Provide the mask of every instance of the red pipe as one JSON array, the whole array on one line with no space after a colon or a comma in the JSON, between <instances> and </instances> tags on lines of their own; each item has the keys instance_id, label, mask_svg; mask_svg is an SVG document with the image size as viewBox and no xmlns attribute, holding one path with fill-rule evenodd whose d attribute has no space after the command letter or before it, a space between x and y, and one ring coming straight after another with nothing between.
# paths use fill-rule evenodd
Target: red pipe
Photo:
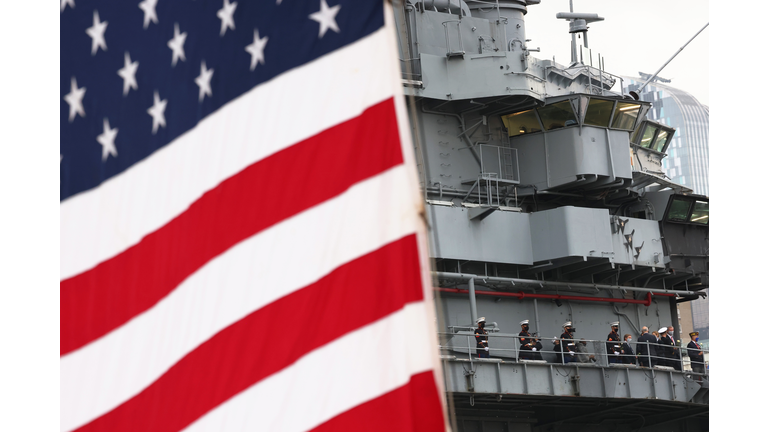
<instances>
[{"instance_id":1,"label":"red pipe","mask_svg":"<svg viewBox=\"0 0 768 432\"><path fill-rule=\"evenodd\" d=\"M648 292L645 300L593 297L560 295L525 293L521 291L516 293L512 292L482 291L475 289L475 295L486 295L500 297L515 297L520 299L529 298L555 299L562 300L573 300L599 302L616 303L642 304L647 307L651 305L652 296L674 296L674 294L664 293L654 293ZM440 287L434 289L441 292L461 294L469 294L468 290L452 288L444 288Z\"/></svg>"}]
</instances>

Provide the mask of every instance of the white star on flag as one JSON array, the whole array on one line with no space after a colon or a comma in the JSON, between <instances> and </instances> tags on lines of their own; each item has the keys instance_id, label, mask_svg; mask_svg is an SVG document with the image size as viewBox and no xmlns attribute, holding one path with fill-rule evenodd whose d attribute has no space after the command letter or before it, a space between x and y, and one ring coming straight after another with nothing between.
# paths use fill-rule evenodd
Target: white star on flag
<instances>
[{"instance_id":1,"label":"white star on flag","mask_svg":"<svg viewBox=\"0 0 768 432\"><path fill-rule=\"evenodd\" d=\"M86 89L85 87L81 88L77 88L76 77L71 77L71 91L63 98L69 105L69 122L72 122L78 113L81 117L85 117L84 108L82 102Z\"/></svg>"},{"instance_id":2,"label":"white star on flag","mask_svg":"<svg viewBox=\"0 0 768 432\"><path fill-rule=\"evenodd\" d=\"M217 15L221 20L221 29L220 36L223 36L228 28L234 30L235 26L234 22L233 15L237 6L237 2L231 3L230 5L229 0L224 0L222 9L218 10Z\"/></svg>"},{"instance_id":3,"label":"white star on flag","mask_svg":"<svg viewBox=\"0 0 768 432\"><path fill-rule=\"evenodd\" d=\"M150 22L158 23L156 11L157 0L144 0L139 4L139 8L144 11L144 29L147 29Z\"/></svg>"},{"instance_id":4,"label":"white star on flag","mask_svg":"<svg viewBox=\"0 0 768 432\"><path fill-rule=\"evenodd\" d=\"M211 79L214 72L214 69L207 70L205 60L203 60L201 64L201 71L199 76L195 79L195 83L200 87L199 92L199 100L201 103L206 95L210 97L212 96L212 92L210 84Z\"/></svg>"},{"instance_id":5,"label":"white star on flag","mask_svg":"<svg viewBox=\"0 0 768 432\"><path fill-rule=\"evenodd\" d=\"M117 152L114 141L118 132L118 128L111 129L107 118L105 118L103 122L103 133L97 137L97 141L102 145L102 161L106 161L106 160L110 154L114 157L117 157Z\"/></svg>"},{"instance_id":6,"label":"white star on flag","mask_svg":"<svg viewBox=\"0 0 768 432\"><path fill-rule=\"evenodd\" d=\"M118 70L118 75L124 80L123 85L123 94L124 96L128 94L131 88L137 91L138 87L136 77L136 73L139 65L139 61L131 62L130 55L128 52L125 52L124 61L124 67Z\"/></svg>"},{"instance_id":7,"label":"white star on flag","mask_svg":"<svg viewBox=\"0 0 768 432\"><path fill-rule=\"evenodd\" d=\"M268 37L259 38L259 34L258 29L254 29L254 40L252 44L246 46L245 50L251 54L251 61L250 70L254 70L258 62L259 63L264 64L264 49L268 41Z\"/></svg>"},{"instance_id":8,"label":"white star on flag","mask_svg":"<svg viewBox=\"0 0 768 432\"><path fill-rule=\"evenodd\" d=\"M67 5L68 5L72 8L76 7L75 6L74 0L61 0L61 10L62 14L63 12Z\"/></svg>"},{"instance_id":9,"label":"white star on flag","mask_svg":"<svg viewBox=\"0 0 768 432\"><path fill-rule=\"evenodd\" d=\"M179 27L178 23L174 23L174 36L167 44L170 49L172 49L172 66L175 66L179 57L182 61L186 61L185 60L184 44L187 36L187 32L179 33Z\"/></svg>"},{"instance_id":10,"label":"white star on flag","mask_svg":"<svg viewBox=\"0 0 768 432\"><path fill-rule=\"evenodd\" d=\"M164 113L168 100L160 100L158 91L154 91L154 105L146 111L152 116L153 122L152 134L156 134L159 125L165 128L166 125Z\"/></svg>"},{"instance_id":11,"label":"white star on flag","mask_svg":"<svg viewBox=\"0 0 768 432\"><path fill-rule=\"evenodd\" d=\"M335 20L335 18L342 5L338 5L331 7L328 6L325 0L321 0L321 10L310 15L310 19L316 21L320 24L319 37L322 38L329 28L337 33L341 32Z\"/></svg>"},{"instance_id":12,"label":"white star on flag","mask_svg":"<svg viewBox=\"0 0 768 432\"><path fill-rule=\"evenodd\" d=\"M92 39L92 55L96 55L98 48L102 48L105 52L107 49L104 33L108 24L108 21L100 22L98 11L94 9L93 20L93 26L88 28L86 32Z\"/></svg>"}]
</instances>

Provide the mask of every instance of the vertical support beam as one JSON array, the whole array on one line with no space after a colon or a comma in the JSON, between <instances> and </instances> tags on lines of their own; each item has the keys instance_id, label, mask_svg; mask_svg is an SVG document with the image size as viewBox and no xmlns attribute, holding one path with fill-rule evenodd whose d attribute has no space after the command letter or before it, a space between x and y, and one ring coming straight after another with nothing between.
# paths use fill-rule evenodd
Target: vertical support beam
<instances>
[{"instance_id":1,"label":"vertical support beam","mask_svg":"<svg viewBox=\"0 0 768 432\"><path fill-rule=\"evenodd\" d=\"M497 367L497 381L498 393L502 393L501 373L500 368L501 364L500 363L496 363Z\"/></svg>"},{"instance_id":2,"label":"vertical support beam","mask_svg":"<svg viewBox=\"0 0 768 432\"><path fill-rule=\"evenodd\" d=\"M607 390L605 376L607 369L603 368L601 368L601 380L603 392L603 397L607 397Z\"/></svg>"},{"instance_id":3,"label":"vertical support beam","mask_svg":"<svg viewBox=\"0 0 768 432\"><path fill-rule=\"evenodd\" d=\"M550 390L550 394L554 396L555 395L554 382L554 368L551 364L550 367L549 376Z\"/></svg>"},{"instance_id":4,"label":"vertical support beam","mask_svg":"<svg viewBox=\"0 0 768 432\"><path fill-rule=\"evenodd\" d=\"M670 383L671 393L672 400L675 401L677 400L676 396L675 387L676 385L674 381L673 372L670 371L669 374Z\"/></svg>"},{"instance_id":5,"label":"vertical support beam","mask_svg":"<svg viewBox=\"0 0 768 432\"><path fill-rule=\"evenodd\" d=\"M470 277L469 282L469 293L470 311L472 323L475 324L478 318L477 314L476 301L475 290L474 279Z\"/></svg>"},{"instance_id":6,"label":"vertical support beam","mask_svg":"<svg viewBox=\"0 0 768 432\"><path fill-rule=\"evenodd\" d=\"M527 364L523 363L522 366L523 366L522 370L523 374L524 388L524 393L526 394L530 394L528 376Z\"/></svg>"}]
</instances>

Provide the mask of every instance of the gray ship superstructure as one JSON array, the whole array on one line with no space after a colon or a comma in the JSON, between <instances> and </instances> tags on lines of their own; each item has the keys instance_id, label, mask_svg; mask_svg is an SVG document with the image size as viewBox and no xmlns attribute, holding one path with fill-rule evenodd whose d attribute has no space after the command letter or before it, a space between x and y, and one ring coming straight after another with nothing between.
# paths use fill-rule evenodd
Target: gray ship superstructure
<instances>
[{"instance_id":1,"label":"gray ship superstructure","mask_svg":"<svg viewBox=\"0 0 768 432\"><path fill-rule=\"evenodd\" d=\"M395 8L404 84L430 229L430 252L435 261L435 285L446 392L457 431L537 431L708 430L708 374L692 373L686 353L687 335L673 335L683 344L675 352L683 370L662 366L652 368L610 363L605 341L612 322L620 321L620 335L630 334L636 342L644 325L652 330L677 324L676 304L697 299L708 286L708 198L668 179L661 165L675 130L646 117L653 105L623 92L621 78L603 70L601 58L585 61L577 39L587 48L587 26L602 20L598 15L564 11L556 17L568 21L572 37L572 58L568 66L537 58L525 35L525 13L540 1L510 0L501 1L409 0ZM571 322L595 361L563 364L552 341L562 335L564 322ZM520 360L519 322L527 319L543 346L542 360ZM488 317L490 359L477 358L473 332L478 316Z\"/></svg>"}]
</instances>

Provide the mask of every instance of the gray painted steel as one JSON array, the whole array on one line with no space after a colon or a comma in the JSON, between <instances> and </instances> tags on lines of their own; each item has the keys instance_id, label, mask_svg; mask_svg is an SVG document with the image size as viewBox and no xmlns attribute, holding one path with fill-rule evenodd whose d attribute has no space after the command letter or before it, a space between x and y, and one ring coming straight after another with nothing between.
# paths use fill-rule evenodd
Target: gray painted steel
<instances>
[{"instance_id":1,"label":"gray painted steel","mask_svg":"<svg viewBox=\"0 0 768 432\"><path fill-rule=\"evenodd\" d=\"M581 300L553 300L438 292L437 313L446 385L460 431L483 430L562 431L589 426L596 430L654 430L661 424L674 431L706 430L708 390L688 374L672 371L608 366L604 342L613 321L620 321L620 335L629 334L637 340L642 325L654 329L677 324L676 302L697 298L696 290L708 287L708 258L699 258L688 268L685 254L708 252L708 227L671 226L662 221L672 196L687 195L691 190L668 181L659 166L665 151L649 150L629 141L643 121L651 106L623 94L620 78L602 70L602 58L578 60L567 66L538 58L526 39L525 14L539 1L406 0L395 13L403 77L429 225L429 252L435 260L435 287L469 289L469 277L476 291L578 296ZM567 320L577 328L576 339L586 338L599 361L593 366L556 365L552 339L560 335ZM542 335L544 363L518 363L520 320L530 319L531 331ZM489 342L494 360L467 359L475 351L473 331L475 316L484 316L493 324ZM629 407L641 409L647 421L622 428L609 413ZM549 405L557 403L579 411L571 415L555 415ZM586 22L571 24L586 40ZM654 296L646 307L648 292L673 294L678 296ZM637 117L633 124L621 111L628 109ZM599 299L629 300L637 303L606 303ZM589 104L597 96L611 104L598 104ZM672 243L665 238L664 229L671 233ZM570 104L549 106L568 100Z\"/></svg>"},{"instance_id":2,"label":"gray painted steel","mask_svg":"<svg viewBox=\"0 0 768 432\"><path fill-rule=\"evenodd\" d=\"M675 371L626 366L563 365L529 362L492 361L457 359L443 359L443 365L447 391L498 394L517 394L611 398L656 399L681 402L700 403L708 399L708 378L698 381L698 376Z\"/></svg>"}]
</instances>

